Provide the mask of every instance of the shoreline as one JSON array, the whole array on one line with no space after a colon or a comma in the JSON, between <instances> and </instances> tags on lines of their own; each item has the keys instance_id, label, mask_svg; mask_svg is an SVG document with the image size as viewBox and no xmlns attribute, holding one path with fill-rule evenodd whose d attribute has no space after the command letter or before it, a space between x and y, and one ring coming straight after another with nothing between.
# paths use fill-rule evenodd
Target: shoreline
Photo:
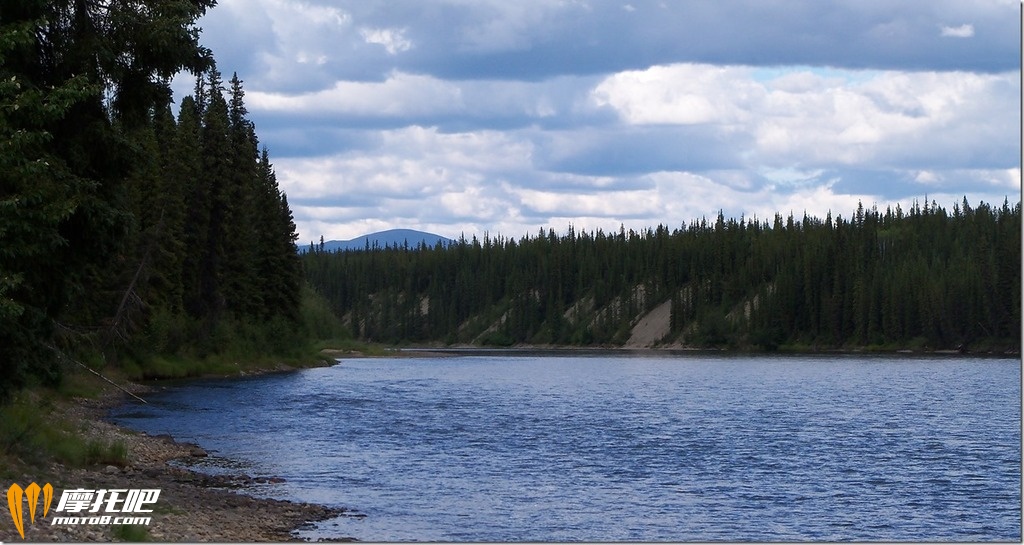
<instances>
[{"instance_id":1,"label":"shoreline","mask_svg":"<svg viewBox=\"0 0 1024 545\"><path fill-rule=\"evenodd\" d=\"M810 348L804 349L754 350L681 347L676 345L642 347L620 346L531 345L493 346L480 346L468 344L438 345L408 345L382 348L379 353L369 354L349 349L322 349L320 354L336 359L361 358L446 357L479 354L595 354L638 354L687 356L696 355L744 356L772 356L845 355L890 357L926 357L930 356L1017 359L1021 359L1021 352L1013 349L982 351L965 351L949 349L877 349L869 347L855 348L817 349Z\"/></svg>"},{"instance_id":2,"label":"shoreline","mask_svg":"<svg viewBox=\"0 0 1024 545\"><path fill-rule=\"evenodd\" d=\"M250 496L244 492L255 484L271 486L284 481L277 477L254 478L243 474L209 475L181 466L208 455L199 445L180 442L167 435L150 435L117 425L106 419L108 408L132 401L127 393L106 386L97 399L75 398L55 403L50 417L70 424L87 440L122 443L127 451L124 465L98 465L82 468L68 467L62 464L17 460L12 482L21 485L51 483L54 489L54 503L46 517L30 522L27 512L24 517L24 540L18 533L7 514L0 526L0 542L107 542L120 539L110 525L52 525L56 505L64 489L161 489L152 513L145 540L160 542L303 542L293 533L314 523L345 514L347 509ZM156 389L137 383L120 385L141 396ZM335 541L356 541L352 538L340 538Z\"/></svg>"}]
</instances>

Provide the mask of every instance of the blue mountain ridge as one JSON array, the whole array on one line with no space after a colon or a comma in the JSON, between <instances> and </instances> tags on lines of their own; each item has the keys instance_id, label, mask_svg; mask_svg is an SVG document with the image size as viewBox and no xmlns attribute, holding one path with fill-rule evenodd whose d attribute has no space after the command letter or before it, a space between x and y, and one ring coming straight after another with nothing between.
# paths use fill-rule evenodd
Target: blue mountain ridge
<instances>
[{"instance_id":1,"label":"blue mountain ridge","mask_svg":"<svg viewBox=\"0 0 1024 545\"><path fill-rule=\"evenodd\" d=\"M375 246L382 248L387 246L394 247L404 247L407 243L410 248L417 248L422 241L428 246L433 247L439 242L443 245L448 245L454 242L453 240L439 235L410 229L392 229L365 235L348 240L333 240L324 242L324 251L349 250L365 250L368 244L371 249ZM309 244L299 246L299 252L305 252L309 250ZM314 246L319 246L319 242L313 242Z\"/></svg>"}]
</instances>

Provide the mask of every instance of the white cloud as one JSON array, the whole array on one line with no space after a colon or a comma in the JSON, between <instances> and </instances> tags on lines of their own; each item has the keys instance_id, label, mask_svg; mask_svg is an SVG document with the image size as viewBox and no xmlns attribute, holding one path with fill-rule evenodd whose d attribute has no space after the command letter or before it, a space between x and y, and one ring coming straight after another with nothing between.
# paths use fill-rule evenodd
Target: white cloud
<instances>
[{"instance_id":1,"label":"white cloud","mask_svg":"<svg viewBox=\"0 0 1024 545\"><path fill-rule=\"evenodd\" d=\"M518 207L528 209L536 213L550 216L622 218L641 216L646 217L659 216L663 210L663 200L656 190L647 190L607 191L598 193L567 193L518 187L509 187L507 191L518 199Z\"/></svg>"},{"instance_id":2,"label":"white cloud","mask_svg":"<svg viewBox=\"0 0 1024 545\"><path fill-rule=\"evenodd\" d=\"M665 211L663 222L670 226L676 226L683 222L703 217L713 219L721 209L727 217L744 217L748 219L771 220L777 212L785 216L790 213L799 218L805 213L823 218L828 212L845 215L856 208L858 201L871 202L871 194L839 194L834 192L831 184L799 187L792 191L780 192L769 186L750 191L730 187L711 177L693 173L673 173L665 172L651 175L664 201Z\"/></svg>"},{"instance_id":3,"label":"white cloud","mask_svg":"<svg viewBox=\"0 0 1024 545\"><path fill-rule=\"evenodd\" d=\"M394 70L381 81L334 81L320 89L302 92L290 92L257 90L247 91L246 100L251 112L304 117L304 120L315 119L321 122L329 120L335 125L349 123L353 118L383 120L385 125L393 125L392 119L400 119L409 124L421 124L443 119L485 127L496 120L511 121L523 126L534 120L541 121L559 117L580 118L595 114L593 107L585 104L587 94L594 79L571 77L532 82L477 80L466 81L441 79L430 75L415 74Z\"/></svg>"},{"instance_id":4,"label":"white cloud","mask_svg":"<svg viewBox=\"0 0 1024 545\"><path fill-rule=\"evenodd\" d=\"M435 115L456 113L464 108L459 87L453 83L427 76L393 72L384 82L363 82L339 81L327 89L294 95L257 91L249 92L246 97L250 109L320 116L335 114L342 114L354 116L402 116L431 114Z\"/></svg>"},{"instance_id":5,"label":"white cloud","mask_svg":"<svg viewBox=\"0 0 1024 545\"><path fill-rule=\"evenodd\" d=\"M458 191L450 191L443 194L437 199L435 212L449 220L466 221L481 223L493 223L499 221L522 220L519 208L515 206L504 193L504 187L500 185L473 185L465 187Z\"/></svg>"},{"instance_id":6,"label":"white cloud","mask_svg":"<svg viewBox=\"0 0 1024 545\"><path fill-rule=\"evenodd\" d=\"M973 37L975 32L972 24L964 24L956 27L944 26L941 27L940 32L942 37L967 38Z\"/></svg>"},{"instance_id":7,"label":"white cloud","mask_svg":"<svg viewBox=\"0 0 1024 545\"><path fill-rule=\"evenodd\" d=\"M407 29L382 29L360 28L360 34L367 43L382 45L391 56L412 49L413 43L404 36Z\"/></svg>"},{"instance_id":8,"label":"white cloud","mask_svg":"<svg viewBox=\"0 0 1024 545\"><path fill-rule=\"evenodd\" d=\"M1020 194L1021 190L1021 168L1010 168L1008 169L952 169L939 172L932 170L921 170L913 177L914 181L925 186L944 188L954 188L969 185L979 189L984 192L996 195L1003 191L1006 195Z\"/></svg>"},{"instance_id":9,"label":"white cloud","mask_svg":"<svg viewBox=\"0 0 1024 545\"><path fill-rule=\"evenodd\" d=\"M268 13L275 14L271 20L272 37L279 51L276 60L286 62L296 62L303 63L305 59L316 59L328 57L332 52L333 37L347 35L351 30L352 17L347 13L332 6L320 6L283 0L262 0ZM254 7L247 1L241 9L250 11Z\"/></svg>"},{"instance_id":10,"label":"white cloud","mask_svg":"<svg viewBox=\"0 0 1024 545\"><path fill-rule=\"evenodd\" d=\"M672 124L729 123L742 120L746 109L742 103L743 95L762 91L745 75L750 71L741 67L722 67L692 64L679 64L667 66L656 66L640 71L621 72L608 77L593 90L592 97L597 107L610 107L617 111L626 122L633 124Z\"/></svg>"},{"instance_id":11,"label":"white cloud","mask_svg":"<svg viewBox=\"0 0 1024 545\"><path fill-rule=\"evenodd\" d=\"M933 171L927 170L921 170L915 175L914 180L919 183L926 184L933 184L941 180L939 175Z\"/></svg>"},{"instance_id":12,"label":"white cloud","mask_svg":"<svg viewBox=\"0 0 1024 545\"><path fill-rule=\"evenodd\" d=\"M1007 89L1019 90L1018 73L986 74L955 72L873 72L842 77L822 75L806 70L756 78L752 68L684 64L654 67L611 75L593 89L594 106L612 108L625 123L635 125L674 124L678 125L713 124L724 130L753 135L754 145L744 152L750 162L768 167L853 165L884 161L895 166L905 161L946 160L952 158L967 163L990 153L992 142L973 135L997 125L1001 134L1012 129L1000 111L1020 113L1018 98Z\"/></svg>"}]
</instances>

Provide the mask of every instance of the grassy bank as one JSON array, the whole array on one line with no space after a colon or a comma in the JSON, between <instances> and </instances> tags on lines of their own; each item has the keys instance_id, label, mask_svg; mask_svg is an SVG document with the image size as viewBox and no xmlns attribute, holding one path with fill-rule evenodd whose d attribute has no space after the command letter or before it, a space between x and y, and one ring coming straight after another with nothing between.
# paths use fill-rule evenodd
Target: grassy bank
<instances>
[{"instance_id":1,"label":"grassy bank","mask_svg":"<svg viewBox=\"0 0 1024 545\"><path fill-rule=\"evenodd\" d=\"M95 400L103 390L103 386L84 376L77 376L68 382L69 386L63 391L46 388L34 388L21 391L7 404L0 406L0 478L12 482L17 475L29 470L44 471L55 465L76 468L111 465L122 468L127 462L127 451L124 442L106 440L84 435L75 423L60 417L74 397L86 395Z\"/></svg>"}]
</instances>

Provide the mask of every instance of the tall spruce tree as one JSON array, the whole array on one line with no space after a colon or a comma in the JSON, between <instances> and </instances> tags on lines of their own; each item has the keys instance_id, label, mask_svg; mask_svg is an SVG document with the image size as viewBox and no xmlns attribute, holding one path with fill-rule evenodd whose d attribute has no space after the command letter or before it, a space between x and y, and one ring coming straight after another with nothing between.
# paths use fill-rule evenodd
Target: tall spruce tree
<instances>
[{"instance_id":1,"label":"tall spruce tree","mask_svg":"<svg viewBox=\"0 0 1024 545\"><path fill-rule=\"evenodd\" d=\"M208 222L199 265L200 294L205 304L204 317L209 318L211 327L228 308L225 276L229 227L232 194L229 182L232 176L232 161L227 103L223 95L224 89L220 73L214 65L206 74L204 82L208 101L203 109L200 160L202 167L198 182L206 191L206 200L196 204L208 210Z\"/></svg>"},{"instance_id":2,"label":"tall spruce tree","mask_svg":"<svg viewBox=\"0 0 1024 545\"><path fill-rule=\"evenodd\" d=\"M182 190L185 206L183 233L183 251L180 274L182 289L183 310L192 318L205 316L209 302L204 298L202 268L206 251L210 217L209 202L210 188L202 174L203 169L201 151L202 125L201 113L204 106L199 97L185 96L180 103L176 134L171 146L168 175Z\"/></svg>"}]
</instances>

